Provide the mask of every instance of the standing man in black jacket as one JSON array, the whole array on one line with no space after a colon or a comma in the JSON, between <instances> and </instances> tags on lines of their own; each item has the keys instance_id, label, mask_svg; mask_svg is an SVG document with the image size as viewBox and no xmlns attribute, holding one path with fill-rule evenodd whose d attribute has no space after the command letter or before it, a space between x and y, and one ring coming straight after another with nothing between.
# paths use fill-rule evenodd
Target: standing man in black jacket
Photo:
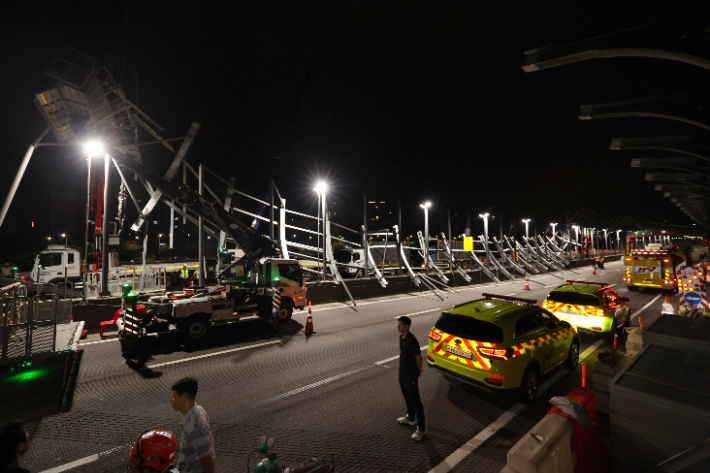
<instances>
[{"instance_id":1,"label":"standing man in black jacket","mask_svg":"<svg viewBox=\"0 0 710 473\"><path fill-rule=\"evenodd\" d=\"M418 385L418 379L422 372L423 361L419 343L415 336L410 332L411 321L409 317L403 316L398 318L398 330L400 334L400 356L399 383L407 405L407 415L397 419L400 424L417 425L417 429L412 436L413 440L418 441L422 440L425 434L425 420L423 406L420 397Z\"/></svg>"}]
</instances>

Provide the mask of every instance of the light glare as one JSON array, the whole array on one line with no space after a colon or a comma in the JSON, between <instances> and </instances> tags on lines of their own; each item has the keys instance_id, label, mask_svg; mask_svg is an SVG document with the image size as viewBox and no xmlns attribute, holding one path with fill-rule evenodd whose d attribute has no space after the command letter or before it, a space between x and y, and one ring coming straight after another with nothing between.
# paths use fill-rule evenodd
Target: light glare
<instances>
[{"instance_id":1,"label":"light glare","mask_svg":"<svg viewBox=\"0 0 710 473\"><path fill-rule=\"evenodd\" d=\"M99 156L104 153L104 149L102 144L97 141L90 141L84 145L84 149L86 153L90 156Z\"/></svg>"}]
</instances>

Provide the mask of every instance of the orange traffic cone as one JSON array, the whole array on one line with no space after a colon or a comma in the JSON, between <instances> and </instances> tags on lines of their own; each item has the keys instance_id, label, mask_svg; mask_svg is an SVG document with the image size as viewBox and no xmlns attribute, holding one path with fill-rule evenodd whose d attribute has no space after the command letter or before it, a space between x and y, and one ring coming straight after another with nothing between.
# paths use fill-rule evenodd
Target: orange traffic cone
<instances>
[{"instance_id":1,"label":"orange traffic cone","mask_svg":"<svg viewBox=\"0 0 710 473\"><path fill-rule=\"evenodd\" d=\"M526 273L525 284L524 290L530 291L530 289L528 281L528 276Z\"/></svg>"},{"instance_id":2,"label":"orange traffic cone","mask_svg":"<svg viewBox=\"0 0 710 473\"><path fill-rule=\"evenodd\" d=\"M311 301L309 301L308 312L307 320L305 330L302 332L305 334L311 334L316 333L314 330L312 317L311 306Z\"/></svg>"},{"instance_id":3,"label":"orange traffic cone","mask_svg":"<svg viewBox=\"0 0 710 473\"><path fill-rule=\"evenodd\" d=\"M596 266L594 266L593 270L592 275L596 275L597 274L596 271Z\"/></svg>"}]
</instances>

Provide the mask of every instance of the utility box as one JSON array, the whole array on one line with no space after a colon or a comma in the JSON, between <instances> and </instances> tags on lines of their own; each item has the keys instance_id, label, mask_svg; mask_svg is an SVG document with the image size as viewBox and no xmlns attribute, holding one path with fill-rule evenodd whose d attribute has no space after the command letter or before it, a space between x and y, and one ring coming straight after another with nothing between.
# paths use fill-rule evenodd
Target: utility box
<instances>
[{"instance_id":1,"label":"utility box","mask_svg":"<svg viewBox=\"0 0 710 473\"><path fill-rule=\"evenodd\" d=\"M611 433L615 471L629 473L650 471L659 463L698 445L710 438L710 366L707 356L658 345L648 344L645 332L644 337L644 348L609 384ZM710 472L710 459L706 459L683 472Z\"/></svg>"}]
</instances>

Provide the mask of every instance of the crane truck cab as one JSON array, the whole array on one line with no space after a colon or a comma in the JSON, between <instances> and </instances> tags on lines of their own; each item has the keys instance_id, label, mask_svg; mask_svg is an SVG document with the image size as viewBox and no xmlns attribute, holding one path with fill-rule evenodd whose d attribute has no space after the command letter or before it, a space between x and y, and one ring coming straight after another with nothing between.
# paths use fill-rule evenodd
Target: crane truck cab
<instances>
[{"instance_id":1,"label":"crane truck cab","mask_svg":"<svg viewBox=\"0 0 710 473\"><path fill-rule=\"evenodd\" d=\"M62 245L49 245L47 250L42 251L35 259L31 277L36 283L56 283L64 280L66 267L68 281L81 281L82 259L81 254L77 251Z\"/></svg>"}]
</instances>

